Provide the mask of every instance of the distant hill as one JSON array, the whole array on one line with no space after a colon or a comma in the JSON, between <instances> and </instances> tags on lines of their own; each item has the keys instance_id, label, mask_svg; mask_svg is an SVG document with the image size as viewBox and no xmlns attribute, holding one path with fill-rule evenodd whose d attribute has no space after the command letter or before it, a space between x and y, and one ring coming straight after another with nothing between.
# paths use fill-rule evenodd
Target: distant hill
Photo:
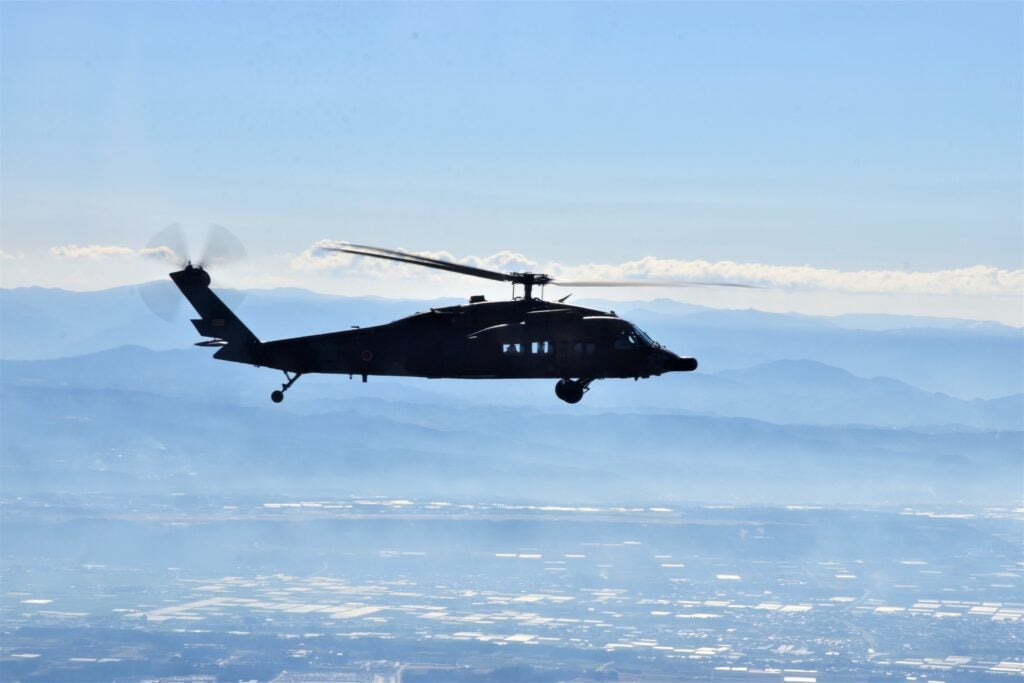
<instances>
[{"instance_id":1,"label":"distant hill","mask_svg":"<svg viewBox=\"0 0 1024 683\"><path fill-rule=\"evenodd\" d=\"M862 329L843 327L827 318L748 311L709 310L681 316L634 312L627 317L648 331L657 330L654 337L680 353L697 357L703 369L709 371L742 368L784 359L805 359L840 368L860 377L890 377L927 391L943 393L960 398L998 398L1024 391L1024 330L991 323L975 325L967 321L958 326L881 329Z\"/></svg>"},{"instance_id":2,"label":"distant hill","mask_svg":"<svg viewBox=\"0 0 1024 683\"><path fill-rule=\"evenodd\" d=\"M863 425L897 427L953 427L1024 430L1024 394L990 400L964 400L920 390L898 381L884 378L866 379L818 362L782 360L744 369L668 375L638 382L611 380L595 383L583 403L568 408L555 398L550 381L463 381L404 378L371 378L370 383L350 382L346 376L306 376L296 386L281 409L323 410L324 401L360 402L370 398L418 404L520 406L571 414L615 411L652 413L699 414L723 417L743 417L781 424L828 425ZM105 388L156 393L167 396L265 407L269 393L281 380L278 372L210 359L210 350L194 349L155 352L139 347L124 347L83 356L42 361L0 361L0 373L6 386Z\"/></svg>"},{"instance_id":3,"label":"distant hill","mask_svg":"<svg viewBox=\"0 0 1024 683\"><path fill-rule=\"evenodd\" d=\"M188 319L196 315L170 281L96 291L80 292L38 287L0 289L0 356L9 359L41 359L83 354L126 345L136 345L158 350L190 347L198 338ZM455 303L449 299L430 302L382 299L370 297L355 298L323 295L299 289L246 291L244 298L229 291L232 300L242 299L237 311L258 336L265 339L316 333L347 328L351 325L366 325L382 323L434 306ZM181 300L177 320L168 323L147 309L138 291L141 287L157 290L161 300Z\"/></svg>"},{"instance_id":4,"label":"distant hill","mask_svg":"<svg viewBox=\"0 0 1024 683\"><path fill-rule=\"evenodd\" d=\"M946 321L900 316L848 316L832 318L742 310L705 309L658 299L650 302L596 302L639 324L657 340L681 354L697 356L704 372L744 368L787 359L804 359L840 368L860 377L890 377L929 392L940 392L962 399L996 399L1024 391L1024 331L992 323ZM186 348L197 340L183 305L181 318L172 325L153 315L144 306L134 286L92 292L76 292L39 288L0 289L0 356L7 359L41 359L84 354L127 345L158 349ZM327 296L300 289L251 291L237 311L258 336L265 339L301 335L382 323L453 301L415 301ZM151 283L142 286L173 290L171 283Z\"/></svg>"},{"instance_id":5,"label":"distant hill","mask_svg":"<svg viewBox=\"0 0 1024 683\"><path fill-rule=\"evenodd\" d=\"M876 428L783 426L745 419L681 415L579 414L535 408L371 401L362 410L326 405L319 414L292 412L267 404L263 407L118 389L13 385L5 382L0 420L1 472L6 497L39 491L81 493L259 492L300 496L379 495L513 498L581 501L712 500L721 502L905 504L922 502L1000 504L1013 502L1020 496L1022 432L938 432Z\"/></svg>"},{"instance_id":6,"label":"distant hill","mask_svg":"<svg viewBox=\"0 0 1024 683\"><path fill-rule=\"evenodd\" d=\"M0 362L0 475L6 496L36 491L83 493L259 492L292 495L476 496L583 501L714 500L719 502L905 504L924 502L998 504L1019 500L1024 464L1020 395L992 401L967 401L925 392L891 379L867 379L813 361L775 361L746 369L680 374L640 381L599 381L581 404L571 407L558 401L546 381L474 381L373 378L367 384L336 376L304 376L281 406L269 403L268 392L282 380L278 372L210 359L209 349L154 351L136 346L53 360Z\"/></svg>"},{"instance_id":7,"label":"distant hill","mask_svg":"<svg viewBox=\"0 0 1024 683\"><path fill-rule=\"evenodd\" d=\"M707 409L719 414L740 414L773 422L816 424L852 423L873 425L918 426L962 425L990 429L1024 429L1024 394L1017 394L997 399L964 401L941 393L926 392L900 381L887 378L861 378L841 369L813 361L780 360L740 370L723 371L712 376L716 380L695 398Z\"/></svg>"}]
</instances>

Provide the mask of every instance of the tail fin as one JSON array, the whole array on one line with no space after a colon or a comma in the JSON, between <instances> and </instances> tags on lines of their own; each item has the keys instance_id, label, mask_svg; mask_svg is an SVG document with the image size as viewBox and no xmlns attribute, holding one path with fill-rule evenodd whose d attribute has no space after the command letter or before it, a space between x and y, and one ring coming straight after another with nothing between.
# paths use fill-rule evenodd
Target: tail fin
<instances>
[{"instance_id":1,"label":"tail fin","mask_svg":"<svg viewBox=\"0 0 1024 683\"><path fill-rule=\"evenodd\" d=\"M259 340L237 317L210 288L210 276L200 267L195 267L189 264L182 270L169 274L172 279L201 317L192 321L200 335L222 341L227 343L214 357L232 360L241 360L260 344Z\"/></svg>"}]
</instances>

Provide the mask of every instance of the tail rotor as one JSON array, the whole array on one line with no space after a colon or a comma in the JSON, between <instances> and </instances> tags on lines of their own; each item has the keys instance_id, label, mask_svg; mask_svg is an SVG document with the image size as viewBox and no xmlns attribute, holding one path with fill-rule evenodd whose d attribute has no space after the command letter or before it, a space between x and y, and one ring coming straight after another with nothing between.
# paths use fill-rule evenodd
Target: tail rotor
<instances>
[{"instance_id":1,"label":"tail rotor","mask_svg":"<svg viewBox=\"0 0 1024 683\"><path fill-rule=\"evenodd\" d=\"M216 224L210 224L205 230L204 247L198 259L193 261L186 237L186 231L179 222L167 226L158 232L147 242L144 253L154 260L164 265L169 265L179 270L190 264L208 271L212 268L220 269L240 264L247 259L247 253L241 241L228 229ZM155 282L149 282L138 287L139 294L147 308L156 316L168 322L178 319L184 299L173 283L165 278ZM221 297L230 307L237 307L246 295L240 290L221 290Z\"/></svg>"}]
</instances>

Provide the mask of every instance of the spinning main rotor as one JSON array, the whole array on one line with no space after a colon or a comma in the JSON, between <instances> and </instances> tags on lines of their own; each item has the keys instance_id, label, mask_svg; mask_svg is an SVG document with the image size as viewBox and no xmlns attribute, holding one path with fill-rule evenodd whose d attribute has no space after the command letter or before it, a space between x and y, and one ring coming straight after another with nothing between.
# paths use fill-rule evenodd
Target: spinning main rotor
<instances>
[{"instance_id":1,"label":"spinning main rotor","mask_svg":"<svg viewBox=\"0 0 1024 683\"><path fill-rule=\"evenodd\" d=\"M557 280L548 274L527 272L502 272L452 262L403 251L340 242L336 244L320 246L319 251L337 252L392 261L442 270L497 281L509 282L524 286L524 299L529 300L533 298L532 293L534 286L552 285L566 287L711 287L757 288L753 285L721 282L705 282L678 280L601 280L575 281Z\"/></svg>"}]
</instances>

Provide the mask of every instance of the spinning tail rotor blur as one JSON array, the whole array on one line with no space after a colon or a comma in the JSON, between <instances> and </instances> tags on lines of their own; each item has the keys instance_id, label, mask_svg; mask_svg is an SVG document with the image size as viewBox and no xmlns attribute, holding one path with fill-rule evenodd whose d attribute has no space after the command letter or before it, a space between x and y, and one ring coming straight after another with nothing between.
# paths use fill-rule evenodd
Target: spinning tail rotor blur
<instances>
[{"instance_id":1,"label":"spinning tail rotor blur","mask_svg":"<svg viewBox=\"0 0 1024 683\"><path fill-rule=\"evenodd\" d=\"M205 228L204 246L195 259L190 251L182 224L176 223L166 227L155 234L146 245L144 252L155 261L179 269L189 265L207 270L220 270L241 264L247 260L247 253L242 243L231 231L217 224L211 224ZM157 282L147 283L138 287L139 294L147 308L157 316L168 322L174 321L179 315L183 301L177 289L170 283L163 279ZM241 303L245 295L241 290L221 290L222 298L233 307Z\"/></svg>"}]
</instances>

